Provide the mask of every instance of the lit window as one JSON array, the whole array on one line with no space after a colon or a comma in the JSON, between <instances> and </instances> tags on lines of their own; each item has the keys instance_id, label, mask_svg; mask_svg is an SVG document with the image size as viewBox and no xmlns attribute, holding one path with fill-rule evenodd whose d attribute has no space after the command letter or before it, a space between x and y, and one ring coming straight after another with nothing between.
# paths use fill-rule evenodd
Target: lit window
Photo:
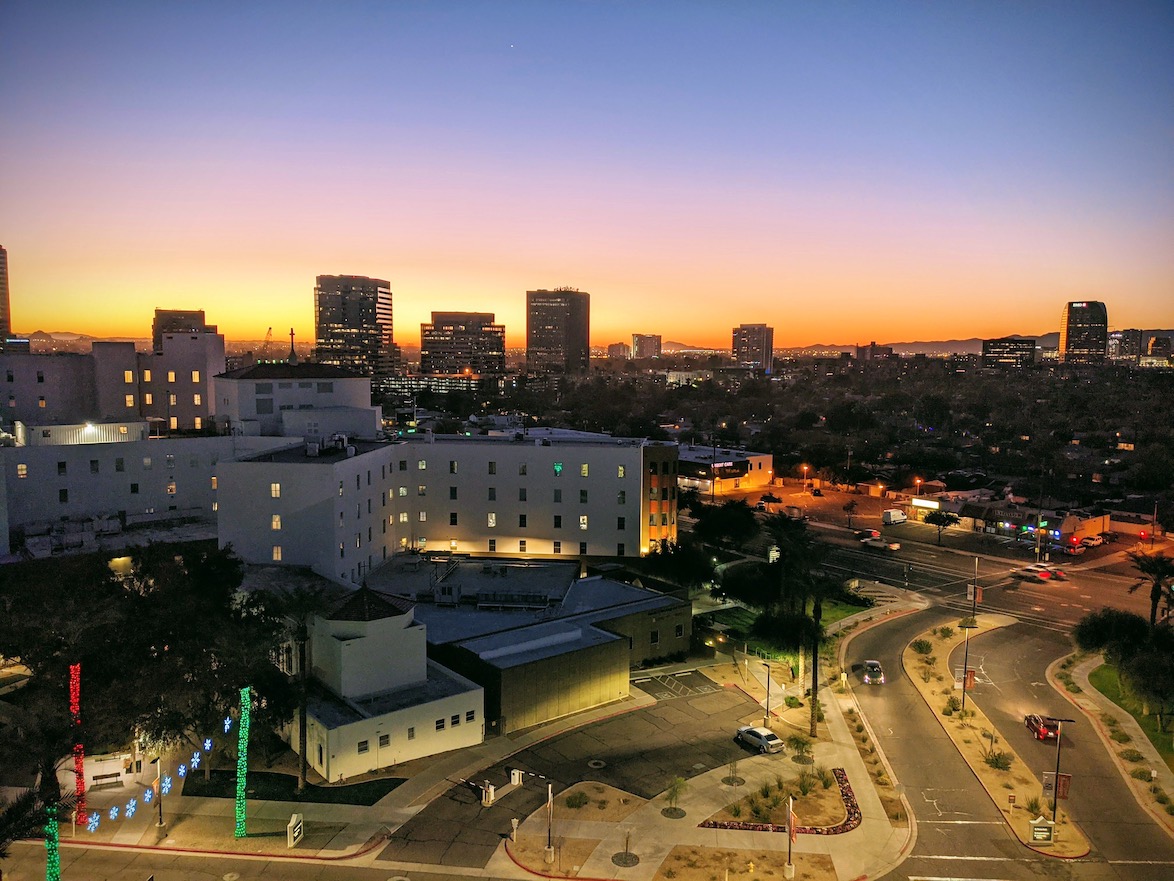
<instances>
[{"instance_id":1,"label":"lit window","mask_svg":"<svg viewBox=\"0 0 1174 881\"><path fill-rule=\"evenodd\" d=\"M124 382L129 383L134 383L134 378L133 371L128 370L124 372Z\"/></svg>"},{"instance_id":2,"label":"lit window","mask_svg":"<svg viewBox=\"0 0 1174 881\"><path fill-rule=\"evenodd\" d=\"M626 476L625 465L617 465L617 474L618 478L623 478Z\"/></svg>"},{"instance_id":3,"label":"lit window","mask_svg":"<svg viewBox=\"0 0 1174 881\"><path fill-rule=\"evenodd\" d=\"M214 512L218 512L218 503L217 501L213 501L211 506L211 510Z\"/></svg>"},{"instance_id":4,"label":"lit window","mask_svg":"<svg viewBox=\"0 0 1174 881\"><path fill-rule=\"evenodd\" d=\"M281 514L272 514L271 517L271 530L278 531L282 529L281 520Z\"/></svg>"},{"instance_id":5,"label":"lit window","mask_svg":"<svg viewBox=\"0 0 1174 881\"><path fill-rule=\"evenodd\" d=\"M211 488L215 491L218 487L218 478L215 476L211 476Z\"/></svg>"},{"instance_id":6,"label":"lit window","mask_svg":"<svg viewBox=\"0 0 1174 881\"><path fill-rule=\"evenodd\" d=\"M128 429L126 425L122 425L118 426L119 435L128 435Z\"/></svg>"},{"instance_id":7,"label":"lit window","mask_svg":"<svg viewBox=\"0 0 1174 881\"><path fill-rule=\"evenodd\" d=\"M426 460L420 459L417 464L417 468L421 471L426 470Z\"/></svg>"},{"instance_id":8,"label":"lit window","mask_svg":"<svg viewBox=\"0 0 1174 881\"><path fill-rule=\"evenodd\" d=\"M178 430L178 417L172 416L170 419L169 425L171 430Z\"/></svg>"},{"instance_id":9,"label":"lit window","mask_svg":"<svg viewBox=\"0 0 1174 881\"><path fill-rule=\"evenodd\" d=\"M153 405L153 394L148 392L149 393L144 393L144 405Z\"/></svg>"},{"instance_id":10,"label":"lit window","mask_svg":"<svg viewBox=\"0 0 1174 881\"><path fill-rule=\"evenodd\" d=\"M579 526L580 530L588 530L588 515L581 515L579 518Z\"/></svg>"},{"instance_id":11,"label":"lit window","mask_svg":"<svg viewBox=\"0 0 1174 881\"><path fill-rule=\"evenodd\" d=\"M17 464L17 476L22 479L27 478L28 474L28 468L27 464Z\"/></svg>"},{"instance_id":12,"label":"lit window","mask_svg":"<svg viewBox=\"0 0 1174 881\"><path fill-rule=\"evenodd\" d=\"M583 477L589 477L589 467L587 463L582 463L580 470L580 475Z\"/></svg>"},{"instance_id":13,"label":"lit window","mask_svg":"<svg viewBox=\"0 0 1174 881\"><path fill-rule=\"evenodd\" d=\"M177 406L177 395L173 393L169 393L168 398L169 404L172 406Z\"/></svg>"},{"instance_id":14,"label":"lit window","mask_svg":"<svg viewBox=\"0 0 1174 881\"><path fill-rule=\"evenodd\" d=\"M281 484L277 482L272 482L270 488L271 498L281 498Z\"/></svg>"},{"instance_id":15,"label":"lit window","mask_svg":"<svg viewBox=\"0 0 1174 881\"><path fill-rule=\"evenodd\" d=\"M280 562L282 559L282 546L278 545L274 545L272 548L272 561L276 562Z\"/></svg>"},{"instance_id":16,"label":"lit window","mask_svg":"<svg viewBox=\"0 0 1174 881\"><path fill-rule=\"evenodd\" d=\"M176 375L174 371L167 371L167 381L172 383L176 381Z\"/></svg>"},{"instance_id":17,"label":"lit window","mask_svg":"<svg viewBox=\"0 0 1174 881\"><path fill-rule=\"evenodd\" d=\"M487 525L490 529L496 527L497 518L495 512L491 512L487 514Z\"/></svg>"},{"instance_id":18,"label":"lit window","mask_svg":"<svg viewBox=\"0 0 1174 881\"><path fill-rule=\"evenodd\" d=\"M427 511L419 511L419 522L427 522Z\"/></svg>"},{"instance_id":19,"label":"lit window","mask_svg":"<svg viewBox=\"0 0 1174 881\"><path fill-rule=\"evenodd\" d=\"M563 462L556 462L553 464L553 468L555 476L560 476L563 470Z\"/></svg>"},{"instance_id":20,"label":"lit window","mask_svg":"<svg viewBox=\"0 0 1174 881\"><path fill-rule=\"evenodd\" d=\"M407 523L409 518L407 512L400 512L398 515L398 521L401 523Z\"/></svg>"},{"instance_id":21,"label":"lit window","mask_svg":"<svg viewBox=\"0 0 1174 881\"><path fill-rule=\"evenodd\" d=\"M426 496L426 485L418 485L418 489L417 496Z\"/></svg>"},{"instance_id":22,"label":"lit window","mask_svg":"<svg viewBox=\"0 0 1174 881\"><path fill-rule=\"evenodd\" d=\"M129 408L134 408L134 395L126 394L124 400L125 406Z\"/></svg>"},{"instance_id":23,"label":"lit window","mask_svg":"<svg viewBox=\"0 0 1174 881\"><path fill-rule=\"evenodd\" d=\"M396 494L400 497L406 497L408 493L406 486L399 486Z\"/></svg>"},{"instance_id":24,"label":"lit window","mask_svg":"<svg viewBox=\"0 0 1174 881\"><path fill-rule=\"evenodd\" d=\"M152 470L152 457L143 457L143 470Z\"/></svg>"},{"instance_id":25,"label":"lit window","mask_svg":"<svg viewBox=\"0 0 1174 881\"><path fill-rule=\"evenodd\" d=\"M202 430L202 417L196 416L194 419L194 428L198 430Z\"/></svg>"},{"instance_id":26,"label":"lit window","mask_svg":"<svg viewBox=\"0 0 1174 881\"><path fill-rule=\"evenodd\" d=\"M38 401L38 407L44 409L42 408L46 408L46 400L44 396L39 396Z\"/></svg>"},{"instance_id":27,"label":"lit window","mask_svg":"<svg viewBox=\"0 0 1174 881\"><path fill-rule=\"evenodd\" d=\"M197 393L193 395L193 404L197 406L202 405L202 395Z\"/></svg>"},{"instance_id":28,"label":"lit window","mask_svg":"<svg viewBox=\"0 0 1174 881\"><path fill-rule=\"evenodd\" d=\"M151 370L147 369L143 371L143 382L151 382L152 377Z\"/></svg>"},{"instance_id":29,"label":"lit window","mask_svg":"<svg viewBox=\"0 0 1174 881\"><path fill-rule=\"evenodd\" d=\"M457 464L456 460L449 460L449 474L457 474Z\"/></svg>"},{"instance_id":30,"label":"lit window","mask_svg":"<svg viewBox=\"0 0 1174 881\"><path fill-rule=\"evenodd\" d=\"M194 369L191 374L193 383L198 383L201 381L200 376L200 371Z\"/></svg>"},{"instance_id":31,"label":"lit window","mask_svg":"<svg viewBox=\"0 0 1174 881\"><path fill-rule=\"evenodd\" d=\"M175 481L169 481L167 485L167 495L176 495L176 485Z\"/></svg>"}]
</instances>

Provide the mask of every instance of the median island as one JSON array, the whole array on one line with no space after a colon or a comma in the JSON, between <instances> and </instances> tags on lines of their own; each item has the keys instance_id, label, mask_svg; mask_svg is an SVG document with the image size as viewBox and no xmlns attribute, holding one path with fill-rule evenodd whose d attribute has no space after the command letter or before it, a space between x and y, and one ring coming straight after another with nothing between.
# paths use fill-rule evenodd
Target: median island
<instances>
[{"instance_id":1,"label":"median island","mask_svg":"<svg viewBox=\"0 0 1174 881\"><path fill-rule=\"evenodd\" d=\"M1044 798L1042 783L1005 741L979 707L968 698L964 714L960 707L961 691L955 687L954 671L948 666L951 653L966 639L966 629L947 626L926 631L908 645L902 653L903 667L940 724L1003 815L1016 837L1025 845L1042 853L1065 858L1083 857L1090 849L1089 841L1067 815L1061 802L1051 843L1042 843L1035 835L1032 822L1041 816L1051 819L1051 801ZM1009 616L984 614L978 616L969 632L971 640L993 630L1017 622Z\"/></svg>"}]
</instances>

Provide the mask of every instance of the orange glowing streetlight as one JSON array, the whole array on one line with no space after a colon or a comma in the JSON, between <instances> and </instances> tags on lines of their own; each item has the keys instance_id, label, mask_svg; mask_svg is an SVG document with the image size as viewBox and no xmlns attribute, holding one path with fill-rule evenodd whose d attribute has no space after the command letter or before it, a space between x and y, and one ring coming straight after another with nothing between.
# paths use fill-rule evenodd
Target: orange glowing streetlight
<instances>
[{"instance_id":1,"label":"orange glowing streetlight","mask_svg":"<svg viewBox=\"0 0 1174 881\"><path fill-rule=\"evenodd\" d=\"M920 487L923 482L921 478L915 478L916 491L916 495L920 496Z\"/></svg>"},{"instance_id":2,"label":"orange glowing streetlight","mask_svg":"<svg viewBox=\"0 0 1174 881\"><path fill-rule=\"evenodd\" d=\"M803 464L802 468L803 472L803 484L805 490L807 486L807 475L809 466Z\"/></svg>"}]
</instances>

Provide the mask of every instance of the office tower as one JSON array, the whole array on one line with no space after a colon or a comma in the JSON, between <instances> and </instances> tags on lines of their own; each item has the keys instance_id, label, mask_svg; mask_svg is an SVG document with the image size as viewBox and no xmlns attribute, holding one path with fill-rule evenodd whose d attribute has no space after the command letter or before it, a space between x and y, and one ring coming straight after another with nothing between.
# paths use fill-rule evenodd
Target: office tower
<instances>
[{"instance_id":1,"label":"office tower","mask_svg":"<svg viewBox=\"0 0 1174 881\"><path fill-rule=\"evenodd\" d=\"M388 281L360 276L317 276L315 295L316 362L345 368L365 376L378 377L390 375L395 369L398 359L398 352L393 339L392 295Z\"/></svg>"},{"instance_id":2,"label":"office tower","mask_svg":"<svg viewBox=\"0 0 1174 881\"><path fill-rule=\"evenodd\" d=\"M735 362L740 366L762 369L769 374L773 368L773 328L763 324L742 324L732 330L732 351Z\"/></svg>"},{"instance_id":3,"label":"office tower","mask_svg":"<svg viewBox=\"0 0 1174 881\"><path fill-rule=\"evenodd\" d=\"M1109 332L1107 342L1107 358L1111 361L1136 362L1142 353L1143 343L1143 331L1139 329L1127 329Z\"/></svg>"},{"instance_id":4,"label":"office tower","mask_svg":"<svg viewBox=\"0 0 1174 881\"><path fill-rule=\"evenodd\" d=\"M607 345L607 356L609 360L629 360L632 356L632 348L626 343L620 342Z\"/></svg>"},{"instance_id":5,"label":"office tower","mask_svg":"<svg viewBox=\"0 0 1174 881\"><path fill-rule=\"evenodd\" d=\"M10 299L8 279L8 266L6 249L0 245L0 349L6 340L12 336L10 313Z\"/></svg>"},{"instance_id":6,"label":"office tower","mask_svg":"<svg viewBox=\"0 0 1174 881\"><path fill-rule=\"evenodd\" d=\"M217 326L207 326L205 320L205 314L203 310L169 310L156 308L152 328L153 351L158 352L162 351L163 345L163 338L165 334L202 333L217 333Z\"/></svg>"},{"instance_id":7,"label":"office tower","mask_svg":"<svg viewBox=\"0 0 1174 881\"><path fill-rule=\"evenodd\" d=\"M890 346L880 346L873 340L868 346L856 346L856 359L859 361L868 362L876 360L885 360L893 357L893 348Z\"/></svg>"},{"instance_id":8,"label":"office tower","mask_svg":"<svg viewBox=\"0 0 1174 881\"><path fill-rule=\"evenodd\" d=\"M527 370L531 372L547 371L573 373L587 372L589 366L590 294L570 288L560 288L553 290L527 291Z\"/></svg>"},{"instance_id":9,"label":"office tower","mask_svg":"<svg viewBox=\"0 0 1174 881\"><path fill-rule=\"evenodd\" d=\"M662 350L662 339L661 335L637 334L632 334L632 357L637 359L652 358L660 358Z\"/></svg>"},{"instance_id":10,"label":"office tower","mask_svg":"<svg viewBox=\"0 0 1174 881\"><path fill-rule=\"evenodd\" d=\"M1108 334L1107 327L1107 311L1104 303L1097 301L1067 302L1063 312L1059 345L1059 360L1064 363L1077 364L1102 364L1106 358Z\"/></svg>"},{"instance_id":11,"label":"office tower","mask_svg":"<svg viewBox=\"0 0 1174 881\"><path fill-rule=\"evenodd\" d=\"M1146 354L1151 357L1168 358L1174 351L1172 347L1172 340L1170 336L1151 336L1148 342Z\"/></svg>"},{"instance_id":12,"label":"office tower","mask_svg":"<svg viewBox=\"0 0 1174 881\"><path fill-rule=\"evenodd\" d=\"M420 373L425 374L468 374L485 375L505 373L505 325L496 324L494 313L442 312L433 311L432 322L421 325Z\"/></svg>"},{"instance_id":13,"label":"office tower","mask_svg":"<svg viewBox=\"0 0 1174 881\"><path fill-rule=\"evenodd\" d=\"M982 366L989 368L1005 367L1016 368L1022 368L1034 364L1036 343L1035 339L1025 339L1009 337L994 339L984 340L982 354Z\"/></svg>"}]
</instances>

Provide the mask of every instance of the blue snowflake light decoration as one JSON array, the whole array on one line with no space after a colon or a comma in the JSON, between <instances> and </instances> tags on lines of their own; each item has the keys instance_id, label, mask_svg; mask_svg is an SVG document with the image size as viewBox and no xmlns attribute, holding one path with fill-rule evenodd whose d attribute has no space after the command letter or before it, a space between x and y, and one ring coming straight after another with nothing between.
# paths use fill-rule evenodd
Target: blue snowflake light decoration
<instances>
[{"instance_id":1,"label":"blue snowflake light decoration","mask_svg":"<svg viewBox=\"0 0 1174 881\"><path fill-rule=\"evenodd\" d=\"M111 821L117 820L119 815L119 807L115 806L110 808L108 816Z\"/></svg>"},{"instance_id":2,"label":"blue snowflake light decoration","mask_svg":"<svg viewBox=\"0 0 1174 881\"><path fill-rule=\"evenodd\" d=\"M131 798L126 807L125 811L125 815L128 819L133 817L137 809L138 804L137 799Z\"/></svg>"},{"instance_id":3,"label":"blue snowflake light decoration","mask_svg":"<svg viewBox=\"0 0 1174 881\"><path fill-rule=\"evenodd\" d=\"M98 812L90 812L87 824L87 830L91 833L96 832L99 826L100 816Z\"/></svg>"},{"instance_id":4,"label":"blue snowflake light decoration","mask_svg":"<svg viewBox=\"0 0 1174 881\"><path fill-rule=\"evenodd\" d=\"M144 803L150 803L153 799L153 789L149 788L144 790L143 799Z\"/></svg>"},{"instance_id":5,"label":"blue snowflake light decoration","mask_svg":"<svg viewBox=\"0 0 1174 881\"><path fill-rule=\"evenodd\" d=\"M172 780L171 776L164 776L161 781L161 794L166 795L170 793L172 786Z\"/></svg>"},{"instance_id":6,"label":"blue snowflake light decoration","mask_svg":"<svg viewBox=\"0 0 1174 881\"><path fill-rule=\"evenodd\" d=\"M193 770L198 769L201 759L201 753L197 751L193 753L190 762L191 769Z\"/></svg>"},{"instance_id":7,"label":"blue snowflake light decoration","mask_svg":"<svg viewBox=\"0 0 1174 881\"><path fill-rule=\"evenodd\" d=\"M180 764L177 770L178 776L182 778L186 777L187 769L187 764Z\"/></svg>"},{"instance_id":8,"label":"blue snowflake light decoration","mask_svg":"<svg viewBox=\"0 0 1174 881\"><path fill-rule=\"evenodd\" d=\"M212 749L213 744L213 740L210 738L206 738L203 742L203 751L206 753L210 753Z\"/></svg>"},{"instance_id":9,"label":"blue snowflake light decoration","mask_svg":"<svg viewBox=\"0 0 1174 881\"><path fill-rule=\"evenodd\" d=\"M223 729L226 734L230 731L232 724L232 720L231 716L226 716L223 722Z\"/></svg>"}]
</instances>

